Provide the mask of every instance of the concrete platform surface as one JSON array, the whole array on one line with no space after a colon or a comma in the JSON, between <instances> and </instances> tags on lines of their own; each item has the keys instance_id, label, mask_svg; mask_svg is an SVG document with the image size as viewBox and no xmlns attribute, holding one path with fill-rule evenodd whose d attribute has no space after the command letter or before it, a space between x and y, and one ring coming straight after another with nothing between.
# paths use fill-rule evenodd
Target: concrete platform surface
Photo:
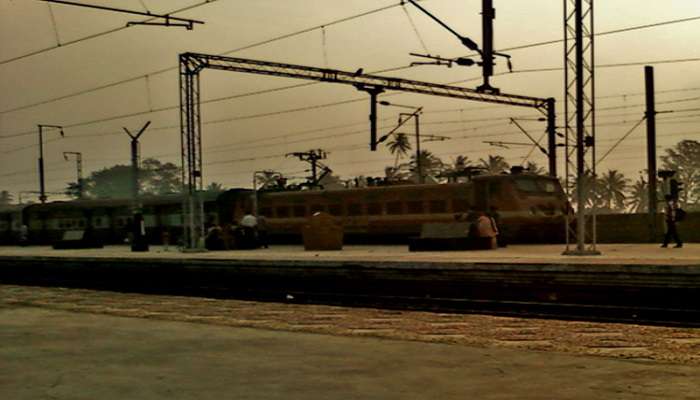
<instances>
[{"instance_id":1,"label":"concrete platform surface","mask_svg":"<svg viewBox=\"0 0 700 400\"><path fill-rule=\"evenodd\" d=\"M441 344L344 337L120 317L3 305L0 311L0 398L9 399L285 399L601 399L609 398L622 399L656 398L663 399L697 399L700 392L700 371L696 365L678 365L655 362L621 360L504 349L484 349Z\"/></svg>"},{"instance_id":2,"label":"concrete platform surface","mask_svg":"<svg viewBox=\"0 0 700 400\"><path fill-rule=\"evenodd\" d=\"M129 246L109 246L102 249L62 250L55 250L49 247L0 247L0 257L100 257L194 259L217 260L292 260L306 261L310 260L325 261L393 261L411 263L433 262L521 264L528 263L563 264L670 265L700 265L700 243L690 243L681 248L661 248L656 244L601 244L596 247L603 254L598 256L563 256L564 245L514 245L493 250L433 252L409 252L406 245L382 246L346 246L340 251L305 251L301 245L275 245L268 249L217 251L198 253L182 253L172 246L167 250L160 246L151 246L150 252L131 252Z\"/></svg>"}]
</instances>

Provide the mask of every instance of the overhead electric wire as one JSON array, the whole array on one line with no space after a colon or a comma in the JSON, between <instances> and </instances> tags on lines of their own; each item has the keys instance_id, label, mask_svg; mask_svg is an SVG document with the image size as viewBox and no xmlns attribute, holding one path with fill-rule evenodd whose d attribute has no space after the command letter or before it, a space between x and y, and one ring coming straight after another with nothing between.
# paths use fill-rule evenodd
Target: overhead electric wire
<instances>
[{"instance_id":1,"label":"overhead electric wire","mask_svg":"<svg viewBox=\"0 0 700 400\"><path fill-rule=\"evenodd\" d=\"M58 47L62 46L60 39L57 25L53 11L52 7L50 3L47 3L48 8L50 16L56 39L57 45Z\"/></svg>"},{"instance_id":2,"label":"overhead electric wire","mask_svg":"<svg viewBox=\"0 0 700 400\"><path fill-rule=\"evenodd\" d=\"M127 25L101 32L63 43L60 43L56 46L46 48L8 59L0 61L0 66L13 62L37 55L61 48L64 48L71 45L79 43L99 37L105 36L128 28L130 27L130 25ZM191 10L192 9L218 1L219 0L205 0L205 1L181 8L167 13L169 15ZM148 22L159 19L157 16L152 18L147 18L141 22Z\"/></svg>"},{"instance_id":3,"label":"overhead electric wire","mask_svg":"<svg viewBox=\"0 0 700 400\"><path fill-rule=\"evenodd\" d=\"M217 123L270 116L331 106L336 105L346 104L363 101L364 97L355 99L329 103L323 105L311 106L279 111L226 118L205 122L203 123ZM74 127L87 125L136 116L176 109L180 106L169 106L150 110L131 113L72 124L63 127ZM281 90L276 88L262 91L236 95L232 96L227 96L226 99L237 97L241 97L248 96L260 93L266 93ZM0 139L4 139L34 134L33 130L0 136ZM669 62L681 62L689 60L700 61L700 57L696 59L676 60L667 60L633 63L636 65L645 65L650 63ZM614 107L600 108L597 111L617 109L641 105L641 104ZM700 99L700 97L677 100L671 102L692 101L690 100ZM621 64L608 64L601 67L607 67L618 66ZM307 86L310 84L306 83L292 86L295 87ZM218 101L222 99L206 100L203 103ZM669 102L659 102L656 104L664 104ZM463 82L467 80L461 80L453 83ZM626 66L632 63L625 63ZM538 69L541 70L550 70L548 69ZM529 70L533 72L536 70Z\"/></svg>"},{"instance_id":4,"label":"overhead electric wire","mask_svg":"<svg viewBox=\"0 0 700 400\"><path fill-rule=\"evenodd\" d=\"M627 32L655 27L700 20L700 16L695 16L693 17L671 20L650 24L640 25L595 33L594 36L604 36L619 33ZM563 43L565 39L559 39L555 40L552 40L503 48L498 49L499 52L518 50L531 48L554 44ZM475 53L466 56L466 57L479 55Z\"/></svg>"},{"instance_id":5,"label":"overhead electric wire","mask_svg":"<svg viewBox=\"0 0 700 400\"><path fill-rule=\"evenodd\" d=\"M415 34L422 47L426 54L430 53L430 52L427 47L411 16L406 7L404 3L402 7L402 8Z\"/></svg>"},{"instance_id":6,"label":"overhead electric wire","mask_svg":"<svg viewBox=\"0 0 700 400\"><path fill-rule=\"evenodd\" d=\"M135 77L125 79L90 89L83 90L75 93L45 100L40 102L1 111L0 114L29 108L37 106L96 91L126 83L140 79L150 75L155 75L177 69L177 67L170 67ZM380 8L327 23L270 39L229 51L223 54L229 54L235 52L266 44L291 37L317 29L347 21L395 7L401 5L401 3L394 5ZM665 21L658 23L625 28L607 32L599 33L598 35L615 33L677 23L700 19L700 17L693 17L684 19ZM556 43L564 40L557 40L532 44L527 46L533 47L538 45ZM503 49L502 51L518 49L527 47L520 46ZM389 72L393 70L400 70L408 67L396 67L382 72ZM197 6L206 4L207 2L189 7L193 8ZM0 66L4 63L0 61ZM281 88L275 90L285 90Z\"/></svg>"},{"instance_id":7,"label":"overhead electric wire","mask_svg":"<svg viewBox=\"0 0 700 400\"><path fill-rule=\"evenodd\" d=\"M398 3L393 5L378 8L318 25L254 43L221 53L221 55L226 55L264 45L313 31L322 27L327 27L390 9L402 5ZM40 102L5 110L0 111L0 114L16 111L41 105L71 97L80 95L140 79L148 75L152 76L175 70L180 66L174 66L133 77L124 79L120 81L103 85L71 94L45 100ZM17 58L4 61L0 61L0 65L26 57L57 48L52 46L52 48L33 53ZM204 2L172 12L171 13L181 12L192 8L219 0L208 0ZM112 33L128 27L121 27L103 33L103 34ZM80 40L86 40L93 37L88 37ZM101 36L102 34L92 36ZM63 45L71 44L70 42Z\"/></svg>"},{"instance_id":8,"label":"overhead electric wire","mask_svg":"<svg viewBox=\"0 0 700 400\"><path fill-rule=\"evenodd\" d=\"M636 129L639 125L646 120L646 117L643 117L631 128L621 137L618 140L603 156L596 160L596 165L601 163L612 151Z\"/></svg>"}]
</instances>

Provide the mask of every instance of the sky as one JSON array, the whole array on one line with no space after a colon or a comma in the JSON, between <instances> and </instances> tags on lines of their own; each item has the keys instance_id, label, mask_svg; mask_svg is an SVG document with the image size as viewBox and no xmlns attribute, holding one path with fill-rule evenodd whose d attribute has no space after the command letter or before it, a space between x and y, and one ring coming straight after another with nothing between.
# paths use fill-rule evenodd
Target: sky
<instances>
[{"instance_id":1,"label":"sky","mask_svg":"<svg viewBox=\"0 0 700 400\"><path fill-rule=\"evenodd\" d=\"M191 30L176 27L124 26L141 17L30 0L0 0L0 188L14 194L38 190L38 123L65 126L63 139L53 130L44 135L47 192L61 192L76 176L75 160L64 161L63 152L82 152L84 175L109 166L130 163L130 143L123 127L133 132L151 120L141 139L141 157L180 163L178 54L189 51L352 71L363 68L365 73L389 70L380 75L473 87L481 85L481 71L475 67L409 66L416 59L409 52L455 57L470 54L454 36L409 4L401 5L399 0L255 0L79 0L82 2L163 14L191 6L174 16L205 21ZM256 92L302 84L308 81L205 69L201 75L204 183L217 182L227 187L252 187L253 172L269 168L300 179L308 175L308 165L285 154L319 148L329 152L324 163L343 179L360 175L379 176L395 159L384 146L369 152L369 96L351 86L323 83L261 93ZM696 0L612 0L595 2L595 33L686 19L691 20L597 36L595 42L597 127L597 155L602 156L644 116L644 65L654 65L657 110L674 112L657 115L658 153L684 139L700 140L700 2ZM387 92L379 99L422 108L420 134L448 136L449 140L420 143L448 164L461 154L474 161L497 153L516 166L527 160L546 166L546 156L528 146L493 147L484 141L529 142L508 118L525 118L520 124L537 139L546 129L537 110L407 93ZM495 0L495 48L512 55L513 73L498 59L492 84L505 93L557 99L558 125L563 124L564 56L561 43L507 50L513 47L563 39L563 2L559 0ZM421 4L461 34L481 43L481 0L423 0ZM599 174L614 168L635 181L646 166L645 126L641 124L597 166ZM391 131L404 108L379 107L379 133ZM413 135L413 127L409 124L403 132ZM23 198L36 198L35 194L23 193ZM562 152L558 169L563 172Z\"/></svg>"}]
</instances>

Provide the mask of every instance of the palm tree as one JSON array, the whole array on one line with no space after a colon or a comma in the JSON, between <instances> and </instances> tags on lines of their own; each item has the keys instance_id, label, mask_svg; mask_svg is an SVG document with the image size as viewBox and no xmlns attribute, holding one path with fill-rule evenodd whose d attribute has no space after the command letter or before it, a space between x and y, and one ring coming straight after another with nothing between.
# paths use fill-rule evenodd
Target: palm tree
<instances>
[{"instance_id":1,"label":"palm tree","mask_svg":"<svg viewBox=\"0 0 700 400\"><path fill-rule=\"evenodd\" d=\"M599 194L600 189L597 181L590 171L586 171L581 178L581 189L584 200L584 207L589 208L599 204L600 195ZM577 203L578 199L578 179L569 181L569 187L571 195L571 203Z\"/></svg>"},{"instance_id":2,"label":"palm tree","mask_svg":"<svg viewBox=\"0 0 700 400\"><path fill-rule=\"evenodd\" d=\"M401 157L406 156L411 147L408 137L405 133L398 133L393 136L393 140L387 143L387 147L388 147L391 154L396 156L394 167L395 171L398 167L398 162Z\"/></svg>"},{"instance_id":3,"label":"palm tree","mask_svg":"<svg viewBox=\"0 0 700 400\"><path fill-rule=\"evenodd\" d=\"M220 183L215 182L211 182L206 188L205 190L209 192L215 192L219 193L225 191L225 190L224 186Z\"/></svg>"},{"instance_id":4,"label":"palm tree","mask_svg":"<svg viewBox=\"0 0 700 400\"><path fill-rule=\"evenodd\" d=\"M602 202L605 204L607 209L611 211L616 210L623 210L625 206L625 191L630 180L616 170L609 170L598 182Z\"/></svg>"},{"instance_id":5,"label":"palm tree","mask_svg":"<svg viewBox=\"0 0 700 400\"><path fill-rule=\"evenodd\" d=\"M438 176L444 168L444 163L436 156L427 150L423 150L419 153L422 177L427 177L434 178ZM417 175L417 169L416 154L412 155L408 164L403 164L399 166L399 169L408 169ZM421 181L420 176L418 181Z\"/></svg>"},{"instance_id":6,"label":"palm tree","mask_svg":"<svg viewBox=\"0 0 700 400\"><path fill-rule=\"evenodd\" d=\"M639 213L646 213L648 210L648 185L646 181L641 177L630 187L630 193L627 199L627 206L630 207L632 212Z\"/></svg>"},{"instance_id":7,"label":"palm tree","mask_svg":"<svg viewBox=\"0 0 700 400\"><path fill-rule=\"evenodd\" d=\"M488 159L480 159L481 166L485 169L488 174L500 174L508 170L510 167L503 157L498 155L494 156L490 155L489 154Z\"/></svg>"},{"instance_id":8,"label":"palm tree","mask_svg":"<svg viewBox=\"0 0 700 400\"><path fill-rule=\"evenodd\" d=\"M540 175L545 175L548 173L545 169L534 162L530 161L528 161L525 167L526 170L530 173Z\"/></svg>"},{"instance_id":9,"label":"palm tree","mask_svg":"<svg viewBox=\"0 0 700 400\"><path fill-rule=\"evenodd\" d=\"M453 161L452 165L445 165L443 170L442 175L447 178L449 182L456 182L459 176L465 176L465 170L470 167L472 163L467 156L462 155L458 155Z\"/></svg>"},{"instance_id":10,"label":"palm tree","mask_svg":"<svg viewBox=\"0 0 700 400\"><path fill-rule=\"evenodd\" d=\"M688 208L695 203L700 203L700 141L694 140L682 140L671 148L665 149L666 155L661 156L662 163L664 169L677 171L674 177L677 181L684 183L684 190L679 193L679 202L681 207Z\"/></svg>"}]
</instances>

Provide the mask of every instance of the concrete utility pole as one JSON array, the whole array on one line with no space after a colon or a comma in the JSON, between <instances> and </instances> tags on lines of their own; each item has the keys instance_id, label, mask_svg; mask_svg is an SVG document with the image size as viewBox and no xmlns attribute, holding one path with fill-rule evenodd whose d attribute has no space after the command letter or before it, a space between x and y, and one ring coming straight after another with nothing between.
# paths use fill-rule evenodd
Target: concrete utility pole
<instances>
[{"instance_id":1,"label":"concrete utility pole","mask_svg":"<svg viewBox=\"0 0 700 400\"><path fill-rule=\"evenodd\" d=\"M657 210L656 181L656 120L654 78L654 70L652 66L645 66L646 111L645 115L647 123L647 159L648 181L648 207L650 235L650 242L656 242L656 234L657 230L656 221Z\"/></svg>"},{"instance_id":2,"label":"concrete utility pole","mask_svg":"<svg viewBox=\"0 0 700 400\"><path fill-rule=\"evenodd\" d=\"M125 126L123 129L131 139L131 152L132 186L132 204L133 226L133 240L131 244L131 248L133 252L142 251L149 251L148 242L145 233L145 225L142 212L142 208L139 199L139 144L138 140L152 121L148 121L140 130L137 134L133 135Z\"/></svg>"},{"instance_id":3,"label":"concrete utility pole","mask_svg":"<svg viewBox=\"0 0 700 400\"><path fill-rule=\"evenodd\" d=\"M557 148L556 137L557 137L556 126L555 98L547 98L547 124L548 146L547 154L549 163L549 175L553 177L557 177Z\"/></svg>"},{"instance_id":4,"label":"concrete utility pole","mask_svg":"<svg viewBox=\"0 0 700 400\"><path fill-rule=\"evenodd\" d=\"M82 152L63 152L64 159L68 162L68 155L75 155L76 157L77 178L78 194L78 199L82 199L84 190L83 186L82 165Z\"/></svg>"},{"instance_id":5,"label":"concrete utility pole","mask_svg":"<svg viewBox=\"0 0 700 400\"><path fill-rule=\"evenodd\" d=\"M412 117L414 118L415 126L416 150L415 154L416 160L416 168L419 179L419 183L423 184L425 180L424 178L422 162L420 155L421 154L420 143L420 110L423 107L415 109L417 110L413 113L400 113L400 118L405 117L407 121Z\"/></svg>"},{"instance_id":6,"label":"concrete utility pole","mask_svg":"<svg viewBox=\"0 0 700 400\"><path fill-rule=\"evenodd\" d=\"M44 128L52 128L59 129L61 137L64 137L63 127L59 125L38 124L39 140L39 156L38 163L40 183L40 194L39 198L42 204L46 203L47 198L45 190L45 175L44 170L43 147L43 132Z\"/></svg>"}]
</instances>

